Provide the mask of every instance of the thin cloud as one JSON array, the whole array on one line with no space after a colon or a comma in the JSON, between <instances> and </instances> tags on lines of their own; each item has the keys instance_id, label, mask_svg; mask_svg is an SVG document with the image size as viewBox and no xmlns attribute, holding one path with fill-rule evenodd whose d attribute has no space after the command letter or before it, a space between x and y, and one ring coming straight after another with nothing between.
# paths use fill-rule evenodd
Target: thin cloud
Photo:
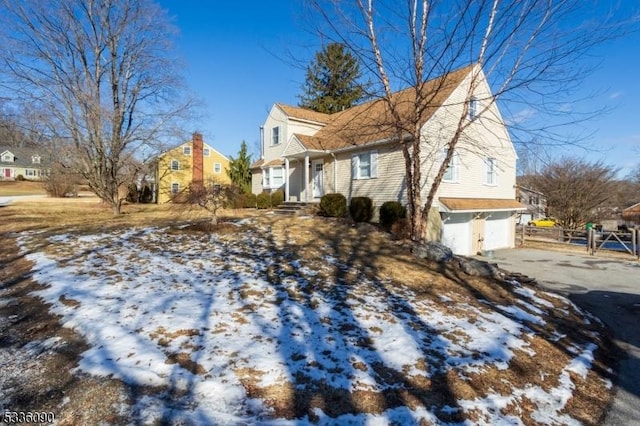
<instances>
[{"instance_id":1,"label":"thin cloud","mask_svg":"<svg viewBox=\"0 0 640 426\"><path fill-rule=\"evenodd\" d=\"M531 118L536 115L536 111L531 108L525 108L504 121L509 125L515 125L523 123Z\"/></svg>"}]
</instances>

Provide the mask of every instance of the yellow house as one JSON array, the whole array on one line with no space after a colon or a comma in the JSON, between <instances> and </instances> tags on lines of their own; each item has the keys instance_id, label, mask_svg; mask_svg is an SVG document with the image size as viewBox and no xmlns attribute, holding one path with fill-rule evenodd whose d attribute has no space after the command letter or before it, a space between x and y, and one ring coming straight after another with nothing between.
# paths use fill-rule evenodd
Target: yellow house
<instances>
[{"instance_id":1,"label":"yellow house","mask_svg":"<svg viewBox=\"0 0 640 426\"><path fill-rule=\"evenodd\" d=\"M211 180L223 184L231 183L226 171L229 166L229 159L204 142L201 133L194 133L191 141L186 142L162 154L158 158L156 169L156 178L158 194L157 199L158 203L165 203L170 201L178 194L186 189L193 182L207 182Z\"/></svg>"}]
</instances>

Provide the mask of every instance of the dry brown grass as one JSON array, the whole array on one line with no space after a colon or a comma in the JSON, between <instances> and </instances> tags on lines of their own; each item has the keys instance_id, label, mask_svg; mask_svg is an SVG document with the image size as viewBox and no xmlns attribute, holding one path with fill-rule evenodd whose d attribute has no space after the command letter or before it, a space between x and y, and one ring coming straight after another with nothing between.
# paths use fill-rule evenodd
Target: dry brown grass
<instances>
[{"instance_id":1,"label":"dry brown grass","mask_svg":"<svg viewBox=\"0 0 640 426\"><path fill-rule=\"evenodd\" d=\"M312 420L315 407L332 416L348 413L380 413L386 409L404 405L411 407L436 406L459 399L482 398L492 392L510 396L511 389L531 386L550 387L555 383L547 377L557 377L574 355L569 348L549 339L555 331L569 336L565 341L593 340L592 331L601 331L597 325L585 326L578 312L564 305L558 299L537 294L557 306L558 312L543 326L530 325L537 333L529 342L536 355L517 352L506 370L489 369L479 374L469 374L465 379L451 370L446 374L435 374L428 380L423 376L409 377L377 365L379 376L392 383L400 378L397 390L384 393L364 390L350 395L342 389L334 389L321 382L308 383L308 379L301 376L296 384L283 379L283 383L265 388L258 387L261 372L245 370L236 372L249 396L263 398L279 417L292 418L309 415ZM447 314L454 314L458 303L471 304L483 309L491 309L482 300L498 304L515 304L519 297L505 281L465 276L454 264L442 265L417 259L410 254L407 243L393 240L389 235L368 224L352 224L346 220L260 216L254 211L226 211L223 216L229 217L256 216L256 225L267 227L274 246L281 252L292 253L310 264L322 263L323 257L329 255L352 268L397 289L408 288L436 304ZM92 232L115 228L135 226L165 226L202 221L208 219L204 212L173 205L126 205L122 215L114 216L109 208L93 197L50 202L36 201L22 202L0 209L0 235L6 236L25 231L38 230L53 234L65 232ZM587 424L597 424L611 400L611 392L601 385L610 361L606 352L598 351L593 371L584 379L572 377L577 386L565 412ZM30 308L40 315L31 314L49 329L61 330L56 318L47 314L47 307L30 298L26 289L35 286L27 278L29 266L23 258L15 256L16 245L0 247L0 257L9 266L0 273L4 288L11 288L13 296L28 299ZM187 352L167 355L167 363L177 364L195 374L206 374L202 366L192 361ZM529 417L533 409L524 400L516 407L507 407L504 412L520 418L526 424L536 423ZM159 328L152 338L166 343L181 336L196 335L198 330L187 329L172 333ZM319 272L308 291L325 290L329 282L323 274L339 272ZM456 414L438 413L443 421L475 420L472 413L463 418ZM218 232L201 225L183 229L173 228L172 232ZM358 279L357 273L347 271L339 278L348 285ZM33 338L36 328L26 328L20 331L25 339ZM244 298L257 297L250 287L241 289ZM69 357L69 365L55 368L73 368L79 352ZM237 227L222 226L220 233L239 232ZM238 312L236 321L245 321L246 312ZM98 396L105 385L101 382L94 387ZM102 407L100 399L92 398L90 404ZM606 348L606 338L598 343ZM61 418L69 415L68 411L63 411ZM445 294L449 300L440 299Z\"/></svg>"},{"instance_id":2,"label":"dry brown grass","mask_svg":"<svg viewBox=\"0 0 640 426\"><path fill-rule=\"evenodd\" d=\"M46 195L42 182L18 181L0 181L0 196L9 196L32 195Z\"/></svg>"},{"instance_id":3,"label":"dry brown grass","mask_svg":"<svg viewBox=\"0 0 640 426\"><path fill-rule=\"evenodd\" d=\"M121 215L114 215L110 207L92 195L85 194L79 197L58 199L45 197L34 200L16 200L10 205L0 209L0 234L17 233L27 231L41 230L50 233L75 231L88 232L124 227L141 226L166 226L197 221L205 221L209 218L207 212L199 208L184 205L166 204L124 204ZM230 210L222 212L224 217L243 217L247 215L255 214L255 211Z\"/></svg>"}]
</instances>

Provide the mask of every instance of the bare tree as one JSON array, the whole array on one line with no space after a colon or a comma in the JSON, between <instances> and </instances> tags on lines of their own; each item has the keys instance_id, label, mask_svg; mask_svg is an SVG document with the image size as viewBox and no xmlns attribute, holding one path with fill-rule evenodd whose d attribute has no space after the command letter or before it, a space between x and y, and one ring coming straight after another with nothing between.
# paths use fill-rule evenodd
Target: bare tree
<instances>
[{"instance_id":1,"label":"bare tree","mask_svg":"<svg viewBox=\"0 0 640 426\"><path fill-rule=\"evenodd\" d=\"M65 158L68 163L62 166L77 171L87 182L92 191L112 207L115 214L119 214L126 192L122 190L130 180L129 167L134 152L157 140L172 120L189 109L191 103L182 96L177 62L168 56L171 35L175 33L162 9L151 0L64 0L53 2L42 0L28 0L22 1L0 0L0 18L4 33L0 62L7 78L3 86L13 98L28 100L40 111L47 111L41 118L48 133L48 140L70 140L73 152Z\"/></svg>"},{"instance_id":2,"label":"bare tree","mask_svg":"<svg viewBox=\"0 0 640 426\"><path fill-rule=\"evenodd\" d=\"M551 213L558 221L562 227L576 229L584 225L587 221L596 219L597 213L596 209L605 205L605 203L615 204L617 192L616 170L600 161L592 163L582 160L565 157L548 165L532 180L536 189L545 195Z\"/></svg>"},{"instance_id":3,"label":"bare tree","mask_svg":"<svg viewBox=\"0 0 640 426\"><path fill-rule=\"evenodd\" d=\"M317 15L323 18L317 28L323 40L334 40L348 47L360 60L379 90L370 94L386 103L388 121L377 125L395 128L395 140L401 145L404 156L407 187L408 211L413 239L426 239L428 218L438 189L460 142L464 141L480 153L484 148L469 137L468 128L474 122L494 120L492 112L498 102L515 117L517 111L523 114L509 121L511 137L515 139L520 130L535 131L537 139L558 142L560 137L555 130L559 116L566 115L567 107L561 95L577 87L585 72L579 60L594 44L610 39L621 28L612 24L613 18L596 14L596 8L589 8L580 0L555 1L545 0L506 1L494 0L459 0L443 1L411 0L403 2L380 0L309 0ZM439 76L448 76L455 70L471 64L466 96L454 105L447 105L456 115L447 117L450 132L434 135L423 131L423 126L430 113L443 102L442 94L448 90L446 78L436 80L436 84L425 84ZM442 162L425 168L425 162L443 147L446 153ZM533 125L522 117L541 113L557 118L539 120L540 125ZM400 88L412 91L410 101L394 94ZM472 120L468 119L469 107L472 101L480 105ZM486 80L490 83L491 91L482 90ZM588 19L589 12L593 12L592 21Z\"/></svg>"},{"instance_id":4,"label":"bare tree","mask_svg":"<svg viewBox=\"0 0 640 426\"><path fill-rule=\"evenodd\" d=\"M187 205L192 206L198 206L207 211L210 215L210 224L215 227L218 223L218 211L224 207L229 197L230 188L217 182L213 178L205 182L192 182L184 192L178 195L178 201L183 202Z\"/></svg>"}]
</instances>

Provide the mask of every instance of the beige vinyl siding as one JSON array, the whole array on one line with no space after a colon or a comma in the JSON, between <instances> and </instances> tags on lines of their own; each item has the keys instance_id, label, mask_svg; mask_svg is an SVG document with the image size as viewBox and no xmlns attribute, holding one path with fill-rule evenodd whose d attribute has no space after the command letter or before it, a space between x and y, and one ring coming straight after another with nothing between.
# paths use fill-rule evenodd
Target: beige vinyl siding
<instances>
[{"instance_id":1,"label":"beige vinyl siding","mask_svg":"<svg viewBox=\"0 0 640 426\"><path fill-rule=\"evenodd\" d=\"M300 160L290 160L289 169L289 192L291 201L301 201L297 197L300 192L303 179L303 168L304 162Z\"/></svg>"},{"instance_id":2,"label":"beige vinyl siding","mask_svg":"<svg viewBox=\"0 0 640 426\"><path fill-rule=\"evenodd\" d=\"M275 105L272 109L263 126L264 147L264 158L265 162L280 158L283 151L286 145L287 139L287 118L280 108ZM272 139L272 129L277 126L280 128L279 133L279 145L271 145Z\"/></svg>"},{"instance_id":3,"label":"beige vinyl siding","mask_svg":"<svg viewBox=\"0 0 640 426\"><path fill-rule=\"evenodd\" d=\"M459 155L458 178L456 183L442 182L435 197L485 198L515 199L515 178L516 154L499 112L494 104L480 115L465 131L458 144L455 152ZM459 86L444 104L449 106L440 108L422 129L423 139L422 151L424 155L423 170L427 180L421 195L425 199L443 158L441 153L452 136L457 126L458 120L462 113L466 90L469 86L468 79ZM485 162L487 157L495 158L497 162L497 184L493 186L485 184L486 169ZM482 111L486 105L486 99L490 96L488 86L483 83L476 90L474 94L478 101L478 110Z\"/></svg>"},{"instance_id":4,"label":"beige vinyl siding","mask_svg":"<svg viewBox=\"0 0 640 426\"><path fill-rule=\"evenodd\" d=\"M306 149L300 142L296 137L292 137L290 141L286 144L286 155L289 156L298 154L302 153L306 151Z\"/></svg>"},{"instance_id":5,"label":"beige vinyl siding","mask_svg":"<svg viewBox=\"0 0 640 426\"><path fill-rule=\"evenodd\" d=\"M290 118L287 125L288 129L288 134L289 138L294 134L310 135L314 135L317 131L321 129L322 126L306 122L299 121L294 118Z\"/></svg>"},{"instance_id":6,"label":"beige vinyl siding","mask_svg":"<svg viewBox=\"0 0 640 426\"><path fill-rule=\"evenodd\" d=\"M263 177L262 174L262 170L258 169L253 169L252 172L252 185L251 189L253 194L258 194L262 192L263 191L262 182Z\"/></svg>"},{"instance_id":7,"label":"beige vinyl siding","mask_svg":"<svg viewBox=\"0 0 640 426\"><path fill-rule=\"evenodd\" d=\"M386 201L399 201L406 205L406 194L404 162L403 156L400 150L394 149L392 144L362 148L356 151L349 151L336 154L337 162L337 192L342 193L349 200L355 196L366 196L372 199L374 206L378 208ZM353 180L351 174L351 159L353 154L363 153L377 150L377 178ZM333 174L329 178L333 180Z\"/></svg>"},{"instance_id":8,"label":"beige vinyl siding","mask_svg":"<svg viewBox=\"0 0 640 426\"><path fill-rule=\"evenodd\" d=\"M263 126L264 136L264 161L268 162L275 159L281 158L283 152L292 135L296 133L307 135L314 135L321 127L321 126L290 118L275 104L271 110ZM277 126L279 127L279 145L271 146L272 136L272 129Z\"/></svg>"}]
</instances>

